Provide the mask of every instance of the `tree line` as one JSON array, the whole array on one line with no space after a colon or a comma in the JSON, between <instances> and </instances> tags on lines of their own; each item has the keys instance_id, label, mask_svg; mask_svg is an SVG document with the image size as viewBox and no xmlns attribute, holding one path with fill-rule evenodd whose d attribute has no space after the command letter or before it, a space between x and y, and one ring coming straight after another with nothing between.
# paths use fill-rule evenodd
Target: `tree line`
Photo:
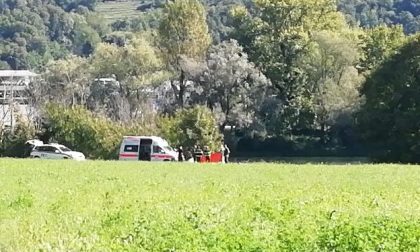
<instances>
[{"instance_id":1,"label":"tree line","mask_svg":"<svg viewBox=\"0 0 420 252\"><path fill-rule=\"evenodd\" d=\"M376 160L418 162L417 127L419 120L414 119L418 109L419 61L419 37L416 30L407 30L407 24L393 26L397 21L366 24L353 20L343 9L362 4L356 1L337 4L334 0L278 0L222 1L177 0L159 4L162 8L139 15L139 19L106 25L94 12L95 1L27 1L28 5L23 5L18 1L0 1L1 19L1 34L0 57L3 67L36 69L44 75L31 89L32 105L40 110L38 129L29 131L49 139L56 139L75 147L83 146L83 139L91 139L91 145L82 150L94 152L94 146L104 146L104 154L92 154L97 158L111 158L113 154L107 153L118 144L109 134L117 136L124 133L152 133L164 135L173 144L189 144L196 142L217 147L222 135L242 152L259 151L285 155L364 155L368 153ZM414 14L417 7L416 2L396 1L391 8L409 9ZM82 130L83 121L94 129L87 132ZM99 136L109 140L113 143L97 143ZM29 22L24 16L30 12L35 17ZM85 113L85 118L76 116ZM78 123L64 123L73 120Z\"/></svg>"}]
</instances>

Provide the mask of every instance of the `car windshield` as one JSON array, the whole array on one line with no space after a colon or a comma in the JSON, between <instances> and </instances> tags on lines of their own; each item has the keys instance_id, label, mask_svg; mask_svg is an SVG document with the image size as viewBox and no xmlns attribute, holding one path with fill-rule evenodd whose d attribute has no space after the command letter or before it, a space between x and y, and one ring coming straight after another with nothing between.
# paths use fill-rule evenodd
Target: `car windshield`
<instances>
[{"instance_id":1,"label":"car windshield","mask_svg":"<svg viewBox=\"0 0 420 252\"><path fill-rule=\"evenodd\" d=\"M58 148L60 149L60 150L64 152L68 152L72 150L64 146L62 146Z\"/></svg>"}]
</instances>

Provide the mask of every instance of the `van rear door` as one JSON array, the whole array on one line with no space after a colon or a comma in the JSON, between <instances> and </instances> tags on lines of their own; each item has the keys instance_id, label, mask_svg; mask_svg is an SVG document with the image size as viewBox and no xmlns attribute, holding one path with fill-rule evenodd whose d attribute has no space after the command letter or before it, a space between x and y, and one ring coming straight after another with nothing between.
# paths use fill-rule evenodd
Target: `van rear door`
<instances>
[{"instance_id":1,"label":"van rear door","mask_svg":"<svg viewBox=\"0 0 420 252\"><path fill-rule=\"evenodd\" d=\"M139 160L146 161L151 161L152 147L152 143L153 143L152 139L144 138L143 137L140 141L139 159Z\"/></svg>"},{"instance_id":2,"label":"van rear door","mask_svg":"<svg viewBox=\"0 0 420 252\"><path fill-rule=\"evenodd\" d=\"M137 139L124 139L121 147L120 152L119 159L122 160L138 160L139 158L139 140Z\"/></svg>"}]
</instances>

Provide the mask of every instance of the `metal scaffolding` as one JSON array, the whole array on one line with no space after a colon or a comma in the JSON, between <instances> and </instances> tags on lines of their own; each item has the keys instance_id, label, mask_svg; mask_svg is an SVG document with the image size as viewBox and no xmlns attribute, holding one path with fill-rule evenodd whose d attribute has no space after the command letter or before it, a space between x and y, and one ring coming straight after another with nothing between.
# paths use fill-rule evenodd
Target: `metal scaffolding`
<instances>
[{"instance_id":1,"label":"metal scaffolding","mask_svg":"<svg viewBox=\"0 0 420 252\"><path fill-rule=\"evenodd\" d=\"M29 100L28 93L29 84L39 75L27 70L0 70L0 127L5 128L9 127L13 131L15 122L16 120L15 116L15 112L21 113L21 115L25 115L26 113Z\"/></svg>"}]
</instances>

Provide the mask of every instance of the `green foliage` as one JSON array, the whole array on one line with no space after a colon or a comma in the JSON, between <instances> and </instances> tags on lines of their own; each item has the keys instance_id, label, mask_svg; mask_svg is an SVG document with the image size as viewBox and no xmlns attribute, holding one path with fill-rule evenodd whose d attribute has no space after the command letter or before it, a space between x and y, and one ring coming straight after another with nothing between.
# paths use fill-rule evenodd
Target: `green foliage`
<instances>
[{"instance_id":1,"label":"green foliage","mask_svg":"<svg viewBox=\"0 0 420 252\"><path fill-rule=\"evenodd\" d=\"M253 1L251 0L204 0L203 3L205 3L207 12L207 22L212 35L213 42L216 44L220 43L230 38L233 31L232 22L230 15L230 10L238 6L251 6Z\"/></svg>"},{"instance_id":2,"label":"green foliage","mask_svg":"<svg viewBox=\"0 0 420 252\"><path fill-rule=\"evenodd\" d=\"M128 89L130 88L135 89L148 84L154 84L162 81L165 77L164 65L155 48L151 46L147 39L135 37L130 41L128 41L127 45L119 46L113 44L101 43L95 52L92 57L92 63L94 75L102 77L114 74L117 81L120 81L123 86Z\"/></svg>"},{"instance_id":3,"label":"green foliage","mask_svg":"<svg viewBox=\"0 0 420 252\"><path fill-rule=\"evenodd\" d=\"M315 118L313 105L314 93L317 88L317 77L313 75L311 68L307 65L314 53L312 47L316 34L323 32L339 33L346 28L344 20L340 13L336 11L335 2L330 0L319 1L289 0L280 1L272 0L256 0L254 9L250 11L243 7L239 7L232 10L232 14L235 22L235 28L234 35L256 65L269 79L273 86L272 97L268 98L262 108L261 115L269 134L273 135L288 135L298 132L313 129ZM325 59L330 58L329 54Z\"/></svg>"},{"instance_id":4,"label":"green foliage","mask_svg":"<svg viewBox=\"0 0 420 252\"><path fill-rule=\"evenodd\" d=\"M183 108L185 104L186 80L185 72L181 65L182 59L190 59L198 61L202 59L211 43L211 39L206 21L206 15L204 7L199 0L174 0L176 1L166 3L163 13L159 28L159 37L162 50L164 54L169 69L176 73L175 77L177 80L178 88L175 84L175 80L172 80L172 86L175 93L176 100L179 107Z\"/></svg>"},{"instance_id":5,"label":"green foliage","mask_svg":"<svg viewBox=\"0 0 420 252\"><path fill-rule=\"evenodd\" d=\"M53 141L60 143L83 153L89 158L96 159L113 159L117 158L119 148L123 135L158 135L159 133L155 124L151 121L133 120L124 124L112 121L102 116L95 114L80 106L73 106L73 108L68 108L65 106L53 104L48 104L45 112L46 116L45 129L45 134L51 137ZM149 120L155 119L147 118Z\"/></svg>"},{"instance_id":6,"label":"green foliage","mask_svg":"<svg viewBox=\"0 0 420 252\"><path fill-rule=\"evenodd\" d=\"M97 0L55 0L56 4L63 8L65 10L69 12L69 11L76 10L81 7L85 7L89 9L89 10L93 10L96 4Z\"/></svg>"},{"instance_id":7,"label":"green foliage","mask_svg":"<svg viewBox=\"0 0 420 252\"><path fill-rule=\"evenodd\" d=\"M162 117L159 122L159 128L163 137L169 141L171 145L176 146L182 145L182 146L191 148L197 144L201 146L209 146L211 150L219 150L221 141L221 138L218 125L212 113L208 108L201 106L197 106L189 109L184 109L177 111L173 117Z\"/></svg>"},{"instance_id":8,"label":"green foliage","mask_svg":"<svg viewBox=\"0 0 420 252\"><path fill-rule=\"evenodd\" d=\"M329 0L317 1L298 0L288 1L281 1L273 0L269 1L261 0L255 0L256 7L255 14L248 14L246 10L241 7L234 9L232 13L235 19L235 36L250 56L251 61L255 62L261 69L265 75L269 78L276 89L280 98L284 102L288 102L299 95L304 89L305 75L298 61L307 53L307 46L311 33L323 30L338 30L344 26L341 16L335 10L334 2Z\"/></svg>"},{"instance_id":9,"label":"green foliage","mask_svg":"<svg viewBox=\"0 0 420 252\"><path fill-rule=\"evenodd\" d=\"M366 143L371 146L372 153L371 154L376 160L390 162L420 162L420 135L418 130L420 110L419 96L420 84L420 37L417 36L404 45L398 52L383 63L367 80L363 87L362 92L366 101L361 110L358 116L359 130Z\"/></svg>"},{"instance_id":10,"label":"green foliage","mask_svg":"<svg viewBox=\"0 0 420 252\"><path fill-rule=\"evenodd\" d=\"M211 42L210 35L208 32L208 27L206 21L206 14L203 5L197 0L176 0L167 4L166 4L159 29L159 33L161 38L161 42L167 57L170 64L176 65L180 55L184 55L190 58L199 59L204 56L207 49Z\"/></svg>"},{"instance_id":11,"label":"green foliage","mask_svg":"<svg viewBox=\"0 0 420 252\"><path fill-rule=\"evenodd\" d=\"M420 248L420 205L418 190L419 167L398 165L300 165L259 163L214 165L210 164L117 162L88 161L84 162L41 160L14 160L0 159L0 173L2 177L0 191L0 238L2 251L46 250L59 251L274 251L350 251L418 252Z\"/></svg>"},{"instance_id":12,"label":"green foliage","mask_svg":"<svg viewBox=\"0 0 420 252\"><path fill-rule=\"evenodd\" d=\"M49 62L46 66L46 69L43 77L48 85L48 96L50 97L49 101L71 106L80 105L85 105L88 97L88 90L91 80L90 70L88 62L86 59L76 56L71 56L64 59Z\"/></svg>"},{"instance_id":13,"label":"green foliage","mask_svg":"<svg viewBox=\"0 0 420 252\"><path fill-rule=\"evenodd\" d=\"M361 36L361 43L360 47L362 48L363 54L360 66L363 71L374 69L377 67L389 57L396 53L397 53L398 49L402 46L406 39L401 26L387 27L382 25L382 26L375 27L370 29L366 29L364 33Z\"/></svg>"},{"instance_id":14,"label":"green foliage","mask_svg":"<svg viewBox=\"0 0 420 252\"><path fill-rule=\"evenodd\" d=\"M326 31L314 33L312 40L311 52L307 57L303 59L308 73L308 82L312 92L312 103L310 106L315 116L314 120L315 128L320 128L322 134L323 142L326 143L329 133L332 128L340 128L353 125L353 113L358 110L361 102L359 91L363 78L358 72L356 66L359 59L359 55L357 42L348 38L343 34Z\"/></svg>"},{"instance_id":15,"label":"green foliage","mask_svg":"<svg viewBox=\"0 0 420 252\"><path fill-rule=\"evenodd\" d=\"M208 54L202 72L195 77L198 81L199 87L203 88L198 96L199 103L204 101L212 110L217 116L221 129L224 129L226 125L235 126L242 128L246 128L257 121L256 114L269 86L269 82L265 76L248 60L248 56L234 39L209 47Z\"/></svg>"},{"instance_id":16,"label":"green foliage","mask_svg":"<svg viewBox=\"0 0 420 252\"><path fill-rule=\"evenodd\" d=\"M412 34L420 31L420 2L416 0L394 0L390 1L378 0L370 0L366 1L354 0L340 0L338 3L338 8L346 15L346 19L353 25L361 25L362 27L371 28L381 25L395 25L400 24L404 26L404 31L408 34Z\"/></svg>"},{"instance_id":17,"label":"green foliage","mask_svg":"<svg viewBox=\"0 0 420 252\"><path fill-rule=\"evenodd\" d=\"M54 140L58 142L83 153L89 158L104 159L114 159L117 155L117 150L121 141L124 132L119 124L114 123L107 119L95 115L81 107L75 107L67 110L65 107L51 104L46 107L46 114L48 122L48 129L52 134Z\"/></svg>"},{"instance_id":18,"label":"green foliage","mask_svg":"<svg viewBox=\"0 0 420 252\"><path fill-rule=\"evenodd\" d=\"M34 125L20 116L17 116L15 126L12 132L12 129L0 130L0 137L1 135L0 141L1 145L0 146L0 156L5 157L17 157L21 158L29 156L28 150L25 145L26 141L34 139L36 132Z\"/></svg>"},{"instance_id":19,"label":"green foliage","mask_svg":"<svg viewBox=\"0 0 420 252\"><path fill-rule=\"evenodd\" d=\"M29 0L24 3L22 1L13 0L0 2L0 60L7 62L12 69L41 69L49 60L59 58L66 55L71 51L79 55L85 55L89 54L100 40L98 34L86 21L86 17L75 13L67 13L52 0L45 1ZM83 1L87 3L92 1Z\"/></svg>"}]
</instances>

